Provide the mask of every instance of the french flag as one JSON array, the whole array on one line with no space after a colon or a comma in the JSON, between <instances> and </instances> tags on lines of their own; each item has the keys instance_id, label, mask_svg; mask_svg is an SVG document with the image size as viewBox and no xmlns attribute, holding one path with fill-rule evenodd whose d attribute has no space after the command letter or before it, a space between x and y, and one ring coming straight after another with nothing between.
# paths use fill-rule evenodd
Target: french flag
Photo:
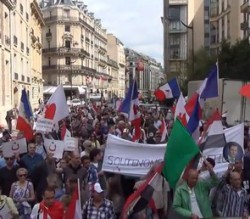
<instances>
[{"instance_id":1,"label":"french flag","mask_svg":"<svg viewBox=\"0 0 250 219\"><path fill-rule=\"evenodd\" d=\"M58 122L69 115L69 110L67 104L65 95L63 87L60 85L59 85L48 101L45 107L45 116L43 116L47 119L53 120L54 124Z\"/></svg>"},{"instance_id":2,"label":"french flag","mask_svg":"<svg viewBox=\"0 0 250 219\"><path fill-rule=\"evenodd\" d=\"M65 214L65 218L72 219L80 219L82 218L81 209L80 192L80 184L78 179L78 186L75 187L72 197L66 212Z\"/></svg>"},{"instance_id":3,"label":"french flag","mask_svg":"<svg viewBox=\"0 0 250 219\"><path fill-rule=\"evenodd\" d=\"M33 131L30 121L33 115L32 109L31 108L30 103L28 99L27 94L25 89L23 89L22 92L20 104L19 109L19 113L17 121L16 129L24 133L24 136L28 141L33 139Z\"/></svg>"},{"instance_id":4,"label":"french flag","mask_svg":"<svg viewBox=\"0 0 250 219\"><path fill-rule=\"evenodd\" d=\"M199 137L199 127L201 116L201 109L200 107L199 96L197 96L196 103L190 118L189 119L186 127L189 133L191 134L195 141L198 141Z\"/></svg>"},{"instance_id":5,"label":"french flag","mask_svg":"<svg viewBox=\"0 0 250 219\"><path fill-rule=\"evenodd\" d=\"M154 93L155 97L160 101L162 101L166 99L177 98L179 97L181 92L180 89L179 85L176 78L173 78L165 84L157 89Z\"/></svg>"},{"instance_id":6,"label":"french flag","mask_svg":"<svg viewBox=\"0 0 250 219\"><path fill-rule=\"evenodd\" d=\"M139 103L138 94L139 94L137 86L136 80L133 80L133 82L130 86L124 100L123 101L120 107L119 111L127 115L129 120L134 127L135 132L133 137L133 141L140 139L141 133L140 127L141 123L141 115L139 111Z\"/></svg>"},{"instance_id":7,"label":"french flag","mask_svg":"<svg viewBox=\"0 0 250 219\"><path fill-rule=\"evenodd\" d=\"M201 108L203 108L204 102L206 99L218 97L218 77L219 79L218 70L218 65L216 64L212 66L206 78L204 79L199 88L190 98L185 106L185 108L189 116L191 116L192 113L196 103L197 98L199 97L200 104Z\"/></svg>"}]
</instances>

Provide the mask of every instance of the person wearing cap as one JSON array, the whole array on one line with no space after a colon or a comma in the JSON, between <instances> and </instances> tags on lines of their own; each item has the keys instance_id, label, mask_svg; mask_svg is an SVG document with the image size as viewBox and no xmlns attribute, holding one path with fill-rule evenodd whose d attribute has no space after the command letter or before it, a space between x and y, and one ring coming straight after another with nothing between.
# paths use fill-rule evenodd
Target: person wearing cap
<instances>
[{"instance_id":1,"label":"person wearing cap","mask_svg":"<svg viewBox=\"0 0 250 219\"><path fill-rule=\"evenodd\" d=\"M83 208L83 214L82 219L107 219L105 218L111 219L115 219L115 215L113 205L113 203L109 200L104 197L104 191L101 187L99 183L95 183L93 187L92 193L92 197L86 202Z\"/></svg>"}]
</instances>

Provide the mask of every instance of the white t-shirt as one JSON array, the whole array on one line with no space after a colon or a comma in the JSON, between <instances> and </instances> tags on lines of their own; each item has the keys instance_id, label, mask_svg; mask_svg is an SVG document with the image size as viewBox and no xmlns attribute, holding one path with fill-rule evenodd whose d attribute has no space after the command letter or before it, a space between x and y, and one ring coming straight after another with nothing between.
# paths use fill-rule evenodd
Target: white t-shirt
<instances>
[{"instance_id":1,"label":"white t-shirt","mask_svg":"<svg viewBox=\"0 0 250 219\"><path fill-rule=\"evenodd\" d=\"M0 218L3 219L11 219L14 217L10 214L10 210L7 203L6 199L4 200L3 201L0 206Z\"/></svg>"},{"instance_id":2,"label":"white t-shirt","mask_svg":"<svg viewBox=\"0 0 250 219\"><path fill-rule=\"evenodd\" d=\"M43 213L40 208L40 203L38 203L33 207L30 217L30 219L43 219ZM51 219L52 218L48 215L47 214L47 219Z\"/></svg>"},{"instance_id":3,"label":"white t-shirt","mask_svg":"<svg viewBox=\"0 0 250 219\"><path fill-rule=\"evenodd\" d=\"M203 217L201 213L200 209L198 205L195 193L193 189L189 189L189 192L191 204L192 213L196 215L200 218L204 218Z\"/></svg>"}]
</instances>

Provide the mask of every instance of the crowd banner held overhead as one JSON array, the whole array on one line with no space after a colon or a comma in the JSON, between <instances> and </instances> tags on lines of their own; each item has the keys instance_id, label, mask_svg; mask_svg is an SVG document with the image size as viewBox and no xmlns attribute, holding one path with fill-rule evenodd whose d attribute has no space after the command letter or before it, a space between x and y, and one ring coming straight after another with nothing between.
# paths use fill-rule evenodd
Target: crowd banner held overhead
<instances>
[{"instance_id":1,"label":"crowd banner held overhead","mask_svg":"<svg viewBox=\"0 0 250 219\"><path fill-rule=\"evenodd\" d=\"M26 139L24 138L20 139L14 141L6 142L2 144L3 156L6 157L11 157L15 155L16 153L21 154L27 153L27 148Z\"/></svg>"},{"instance_id":2,"label":"crowd banner held overhead","mask_svg":"<svg viewBox=\"0 0 250 219\"><path fill-rule=\"evenodd\" d=\"M133 142L125 140L113 135L108 135L108 137L104 155L102 170L108 172L126 175L133 176L144 176L156 162L160 162L163 161L166 144L145 144Z\"/></svg>"},{"instance_id":3,"label":"crowd banner held overhead","mask_svg":"<svg viewBox=\"0 0 250 219\"><path fill-rule=\"evenodd\" d=\"M36 128L35 126L36 131L39 131L44 133L49 132L51 132L53 128L53 124L54 126L53 120L42 118L38 118L36 122Z\"/></svg>"},{"instance_id":4,"label":"crowd banner held overhead","mask_svg":"<svg viewBox=\"0 0 250 219\"><path fill-rule=\"evenodd\" d=\"M47 153L49 153L53 154L53 157L58 159L62 159L64 150L64 142L62 141L50 139L45 139L44 141L44 145L46 149Z\"/></svg>"},{"instance_id":5,"label":"crowd banner held overhead","mask_svg":"<svg viewBox=\"0 0 250 219\"><path fill-rule=\"evenodd\" d=\"M200 151L197 145L191 136L186 129L179 120L180 119L176 119L172 130L169 139L165 154L164 161L165 164L163 169L163 173L171 188L175 188L177 182L181 176L182 173L185 168L194 156L198 154Z\"/></svg>"}]
</instances>

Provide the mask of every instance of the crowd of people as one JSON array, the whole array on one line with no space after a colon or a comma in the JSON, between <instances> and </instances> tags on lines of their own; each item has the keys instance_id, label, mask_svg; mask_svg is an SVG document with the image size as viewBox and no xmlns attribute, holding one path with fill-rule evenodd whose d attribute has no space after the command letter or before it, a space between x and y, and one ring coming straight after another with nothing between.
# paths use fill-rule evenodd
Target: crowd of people
<instances>
[{"instance_id":1,"label":"crowd of people","mask_svg":"<svg viewBox=\"0 0 250 219\"><path fill-rule=\"evenodd\" d=\"M3 156L1 145L6 142L23 137L23 133L11 134L12 128L8 122L9 131L2 129L0 143L0 217L4 219L18 218L23 219L70 219L69 206L76 187L80 185L81 219L113 219L126 218L130 219L163 218L189 218L194 219L220 217L231 217L248 218L249 212L249 198L250 160L250 142L247 130L245 134L245 144L246 152L244 158L244 167L242 160L235 160L228 165L228 169L220 179L212 169L216 165L214 160L210 158L204 159L201 169L190 169L187 178L180 182L174 191L168 187L168 183L163 176L160 184L155 187L152 199L154 203L150 201L146 208L129 215L122 211L127 198L144 182L147 176L140 178L132 176L125 176L102 171L102 162L108 134L114 135L132 142L133 128L125 116L106 104L103 104L94 108L90 105L71 107L69 117L59 122L59 129L49 133L41 133L34 131L34 140L27 142L27 154L16 154L11 157ZM155 144L166 143L171 132L173 120L168 109L150 108L140 108L142 116L140 143ZM59 160L54 158L53 154L47 153L44 143L45 138L60 140L65 129L69 130L73 137L78 138L78 152L64 151L63 158ZM162 138L161 127L164 120L167 125L168 134ZM202 174L206 171L210 174Z\"/></svg>"}]
</instances>

